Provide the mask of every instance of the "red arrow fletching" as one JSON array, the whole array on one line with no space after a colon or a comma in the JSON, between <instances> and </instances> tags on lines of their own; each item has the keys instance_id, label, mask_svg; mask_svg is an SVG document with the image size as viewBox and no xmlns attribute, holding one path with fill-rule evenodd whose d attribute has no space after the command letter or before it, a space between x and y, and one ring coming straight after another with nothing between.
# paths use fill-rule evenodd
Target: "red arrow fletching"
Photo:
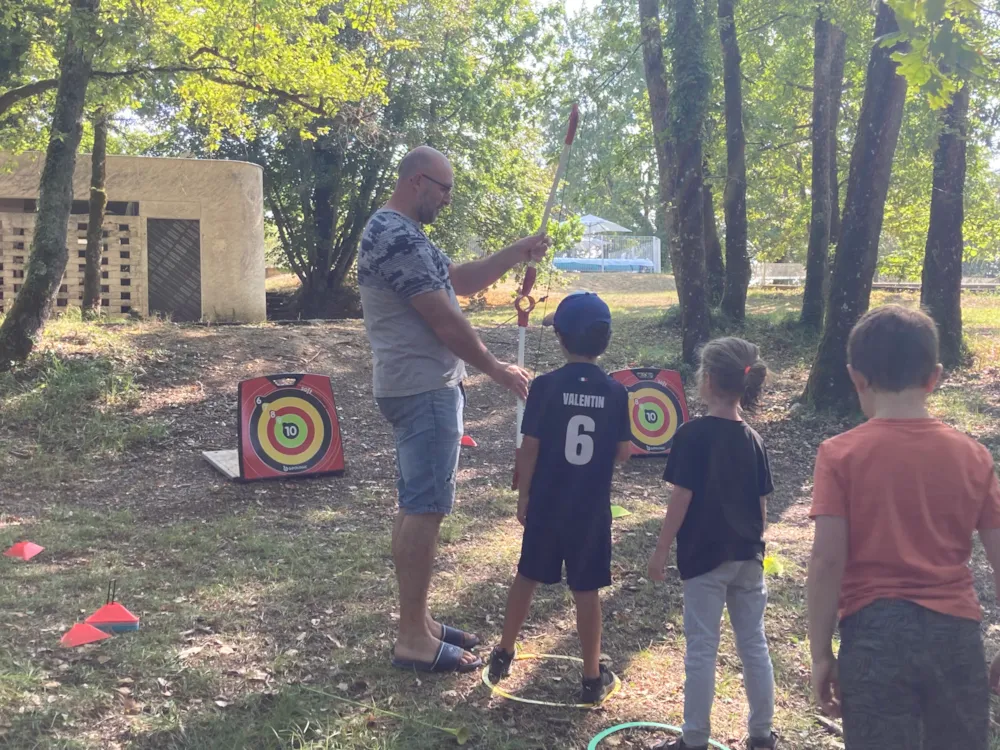
<instances>
[{"instance_id":1,"label":"red arrow fletching","mask_svg":"<svg viewBox=\"0 0 1000 750\"><path fill-rule=\"evenodd\" d=\"M565 141L565 145L572 145L579 123L579 110L578 105L574 103L571 111L567 133Z\"/></svg>"}]
</instances>

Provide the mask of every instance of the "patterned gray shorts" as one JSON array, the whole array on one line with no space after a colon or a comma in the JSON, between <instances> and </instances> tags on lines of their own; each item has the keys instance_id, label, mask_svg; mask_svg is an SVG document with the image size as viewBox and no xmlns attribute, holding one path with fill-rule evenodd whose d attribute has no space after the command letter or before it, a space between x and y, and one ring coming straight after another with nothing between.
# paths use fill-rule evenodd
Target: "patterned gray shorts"
<instances>
[{"instance_id":1,"label":"patterned gray shorts","mask_svg":"<svg viewBox=\"0 0 1000 750\"><path fill-rule=\"evenodd\" d=\"M906 750L935 749L988 750L990 705L988 673L979 622L937 613L905 600L879 600L841 622L840 675L843 704L843 722L846 750Z\"/></svg>"}]
</instances>

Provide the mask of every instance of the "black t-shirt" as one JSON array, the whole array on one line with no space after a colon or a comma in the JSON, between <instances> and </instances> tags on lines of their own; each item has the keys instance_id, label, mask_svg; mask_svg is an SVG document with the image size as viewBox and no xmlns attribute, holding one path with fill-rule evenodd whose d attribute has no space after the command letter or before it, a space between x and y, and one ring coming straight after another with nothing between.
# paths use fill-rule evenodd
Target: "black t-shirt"
<instances>
[{"instance_id":1,"label":"black t-shirt","mask_svg":"<svg viewBox=\"0 0 1000 750\"><path fill-rule=\"evenodd\" d=\"M627 390L595 364L570 363L533 381L526 404L522 422L522 434L539 439L539 455L530 488L528 516L529 522L553 522L561 526L596 516L610 518L610 491L618 445L630 439L631 432Z\"/></svg>"},{"instance_id":2,"label":"black t-shirt","mask_svg":"<svg viewBox=\"0 0 1000 750\"><path fill-rule=\"evenodd\" d=\"M774 491L766 448L759 434L743 422L714 417L703 417L682 425L674 437L664 476L665 481L691 491L693 495L687 514L677 536L677 560L681 578L685 580L708 573L727 561L763 560L765 546L763 540L764 522L759 499Z\"/></svg>"}]
</instances>

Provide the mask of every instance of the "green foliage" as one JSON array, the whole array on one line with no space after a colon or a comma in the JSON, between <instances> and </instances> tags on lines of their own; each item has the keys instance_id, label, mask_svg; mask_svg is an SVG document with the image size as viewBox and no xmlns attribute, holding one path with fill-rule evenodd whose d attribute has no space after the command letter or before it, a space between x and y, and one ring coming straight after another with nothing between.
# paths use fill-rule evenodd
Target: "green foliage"
<instances>
[{"instance_id":1,"label":"green foliage","mask_svg":"<svg viewBox=\"0 0 1000 750\"><path fill-rule=\"evenodd\" d=\"M565 113L571 102L579 102L582 121L575 140L564 194L566 207L581 214L594 214L616 222L639 234L664 236L663 217L659 215L657 204L657 172L653 152L652 126L642 63L637 5L633 0L606 0L591 11L584 11L564 20L558 27L556 58L551 72L556 93L548 121L546 146L552 151L561 141L565 126Z\"/></svg>"},{"instance_id":2,"label":"green foliage","mask_svg":"<svg viewBox=\"0 0 1000 750\"><path fill-rule=\"evenodd\" d=\"M552 252L554 254L567 251L580 242L584 235L585 228L578 216L572 215L565 221L558 223L550 223L548 231L553 243Z\"/></svg>"},{"instance_id":3,"label":"green foliage","mask_svg":"<svg viewBox=\"0 0 1000 750\"><path fill-rule=\"evenodd\" d=\"M111 113L110 152L253 159L266 166L269 197L284 206L287 227L268 246L299 259L309 274L318 249L314 218L303 202L325 178L334 195L331 265L352 253L351 210L362 214L378 204L392 185L392 167L406 149L426 141L446 151L454 162L457 186L453 204L432 229L436 241L457 258L493 250L536 229L571 102L579 102L583 118L555 217L595 212L640 233L664 236L635 0L603 0L567 16L559 4L545 9L530 0L432 0L329 3L317 0L103 0L96 76L88 93L88 116L101 107ZM929 210L932 158L939 127L939 110L963 81L974 84L968 162L965 233L967 261L986 267L1000 257L997 157L992 139L996 126L996 76L983 60L997 58L996 0L889 0L901 28L885 45L903 38L911 46L897 58L911 86L883 227L879 273L912 280L920 274ZM759 261L803 261L810 214L812 26L817 5L793 0L739 0L735 20L743 59L750 249ZM60 0L34 0L29 3L0 3L0 96L25 85L54 80L69 6ZM701 33L674 40L683 47L702 43L706 60L669 71L675 114L693 108L705 113L705 148L711 184L721 200L725 165L720 57L715 22L716 3L700 2ZM837 167L842 181L846 179L872 36L871 4L830 0L823 6L848 39ZM19 151L44 147L54 89L48 87L0 112L0 149ZM693 84L708 84L707 99L687 95ZM91 142L87 124L82 148Z\"/></svg>"},{"instance_id":4,"label":"green foliage","mask_svg":"<svg viewBox=\"0 0 1000 750\"><path fill-rule=\"evenodd\" d=\"M370 3L353 0L333 6L323 0L270 0L263 2L216 0L103 0L99 11L99 46L94 57L94 84L89 101L110 111L137 110L160 102L170 109L170 116L196 120L205 127L210 144L217 144L224 132L246 135L266 126L301 127L317 116L337 116L348 101L383 97L384 81L371 59L392 47L384 35L392 29L393 0ZM68 4L46 0L0 14L0 28L20 29L30 37L30 45L7 44L0 48L0 85L13 89L31 82L54 81ZM6 122L0 122L0 145L16 148L31 145L17 138L17 126L33 120L40 125L46 118L37 116L38 100L28 99L15 104ZM268 108L249 111L257 103L268 103Z\"/></svg>"},{"instance_id":5,"label":"green foliage","mask_svg":"<svg viewBox=\"0 0 1000 750\"><path fill-rule=\"evenodd\" d=\"M981 49L984 39L978 0L885 0L894 10L900 31L881 38L880 43L888 48L902 41L909 43L909 49L893 53L893 59L899 63L899 74L906 78L910 86L920 90L932 109L941 109L947 106L964 81L983 75L989 65Z\"/></svg>"}]
</instances>

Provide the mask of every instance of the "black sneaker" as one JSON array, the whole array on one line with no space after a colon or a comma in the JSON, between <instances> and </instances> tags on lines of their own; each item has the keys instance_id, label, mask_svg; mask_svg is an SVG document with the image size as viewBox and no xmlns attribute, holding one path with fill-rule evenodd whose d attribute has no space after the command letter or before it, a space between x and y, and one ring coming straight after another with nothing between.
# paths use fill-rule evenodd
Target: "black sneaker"
<instances>
[{"instance_id":1,"label":"black sneaker","mask_svg":"<svg viewBox=\"0 0 1000 750\"><path fill-rule=\"evenodd\" d=\"M598 677L590 679L584 679L580 697L580 703L587 705L600 703L609 695L615 684L615 680L614 676L606 666L602 664L599 667L600 672Z\"/></svg>"},{"instance_id":2,"label":"black sneaker","mask_svg":"<svg viewBox=\"0 0 1000 750\"><path fill-rule=\"evenodd\" d=\"M700 746L691 746L684 743L682 738L675 738L666 740L651 747L650 750L708 750L708 745Z\"/></svg>"},{"instance_id":3,"label":"black sneaker","mask_svg":"<svg viewBox=\"0 0 1000 750\"><path fill-rule=\"evenodd\" d=\"M773 731L768 739L748 737L746 746L747 750L777 750L779 736L775 733Z\"/></svg>"},{"instance_id":4,"label":"black sneaker","mask_svg":"<svg viewBox=\"0 0 1000 750\"><path fill-rule=\"evenodd\" d=\"M498 646L492 650L489 659L489 677L492 683L496 683L509 676L511 667L515 654L507 651Z\"/></svg>"}]
</instances>

